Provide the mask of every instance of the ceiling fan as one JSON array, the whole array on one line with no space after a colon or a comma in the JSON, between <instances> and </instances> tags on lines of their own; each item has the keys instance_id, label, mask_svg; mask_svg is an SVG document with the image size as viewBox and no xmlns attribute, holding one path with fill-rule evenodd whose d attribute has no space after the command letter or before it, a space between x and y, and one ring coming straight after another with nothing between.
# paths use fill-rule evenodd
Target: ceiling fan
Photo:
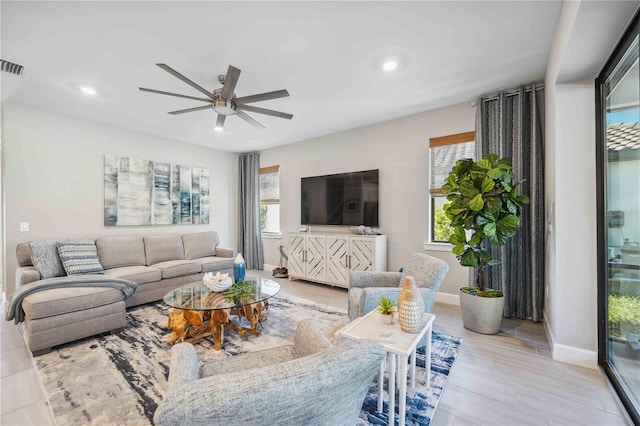
<instances>
[{"instance_id":1,"label":"ceiling fan","mask_svg":"<svg viewBox=\"0 0 640 426\"><path fill-rule=\"evenodd\" d=\"M230 65L226 75L219 75L218 79L222 87L210 92L165 64L156 64L156 65L204 94L207 98L201 98L152 89L138 87L141 91L178 97L200 101L207 102L207 105L168 112L173 115L187 113L212 108L218 115L216 125L216 130L222 130L227 116L236 115L253 126L259 128L266 128L246 113L246 111L288 119L292 118L293 114L252 106L246 104L290 96L286 89L241 97L236 97L234 92L241 70Z\"/></svg>"}]
</instances>

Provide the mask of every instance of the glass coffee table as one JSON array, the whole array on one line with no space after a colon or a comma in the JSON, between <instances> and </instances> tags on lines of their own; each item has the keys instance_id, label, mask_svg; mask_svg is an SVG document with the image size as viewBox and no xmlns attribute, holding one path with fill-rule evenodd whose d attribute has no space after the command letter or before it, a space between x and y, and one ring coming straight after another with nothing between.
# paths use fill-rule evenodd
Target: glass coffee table
<instances>
[{"instance_id":1,"label":"glass coffee table","mask_svg":"<svg viewBox=\"0 0 640 426\"><path fill-rule=\"evenodd\" d=\"M242 335L248 334L259 336L262 323L266 318L268 307L268 299L280 292L280 285L275 281L270 279L257 277L248 277L244 280L251 283L252 295L238 299L226 297L224 292L213 292L200 281L183 286L169 292L163 298L164 303L173 308L168 319L168 327L173 330L169 338L171 345L177 341L184 342L191 342L210 335L214 341L215 350L221 350L224 340L225 325ZM240 324L243 317L247 320L249 327ZM231 319L236 315L236 320Z\"/></svg>"}]
</instances>

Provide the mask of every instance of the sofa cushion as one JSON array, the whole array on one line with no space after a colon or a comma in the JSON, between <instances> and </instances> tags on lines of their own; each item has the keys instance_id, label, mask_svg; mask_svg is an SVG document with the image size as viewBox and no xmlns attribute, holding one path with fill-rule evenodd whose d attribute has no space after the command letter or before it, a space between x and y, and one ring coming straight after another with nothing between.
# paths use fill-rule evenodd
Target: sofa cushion
<instances>
[{"instance_id":1,"label":"sofa cushion","mask_svg":"<svg viewBox=\"0 0 640 426\"><path fill-rule=\"evenodd\" d=\"M224 258L213 256L194 259L194 261L200 263L202 267L202 272L213 272L220 271L228 269L233 269L234 262L234 258Z\"/></svg>"},{"instance_id":2,"label":"sofa cushion","mask_svg":"<svg viewBox=\"0 0 640 426\"><path fill-rule=\"evenodd\" d=\"M125 266L127 267L122 267L110 269L105 269L104 274L116 278L126 279L137 283L138 284L142 284L159 281L162 279L162 274L160 270L155 268L144 266Z\"/></svg>"},{"instance_id":3,"label":"sofa cushion","mask_svg":"<svg viewBox=\"0 0 640 426\"><path fill-rule=\"evenodd\" d=\"M19 243L16 248L16 255L18 266L22 267L27 266L33 266L32 260L31 258L31 254L28 243Z\"/></svg>"},{"instance_id":4,"label":"sofa cushion","mask_svg":"<svg viewBox=\"0 0 640 426\"><path fill-rule=\"evenodd\" d=\"M33 263L43 279L62 276L66 275L66 273L58 252L57 245L57 241L53 240L49 240L45 241L29 241L29 247Z\"/></svg>"},{"instance_id":5,"label":"sofa cushion","mask_svg":"<svg viewBox=\"0 0 640 426\"><path fill-rule=\"evenodd\" d=\"M172 260L158 263L150 266L154 268L160 269L163 279L170 278L199 273L201 272L201 266L199 262L190 260Z\"/></svg>"},{"instance_id":6,"label":"sofa cushion","mask_svg":"<svg viewBox=\"0 0 640 426\"><path fill-rule=\"evenodd\" d=\"M48 317L66 313L79 311L113 303L124 299L124 293L119 289L104 287L71 287L69 288L57 288L33 293L25 297L22 302L22 307L25 313L25 318L29 320ZM82 323L77 325L82 328Z\"/></svg>"},{"instance_id":7,"label":"sofa cushion","mask_svg":"<svg viewBox=\"0 0 640 426\"><path fill-rule=\"evenodd\" d=\"M219 243L219 238L218 233L214 231L206 232L186 234L182 235L182 239L184 248L184 252L185 258L190 260L193 259L211 256L215 256L215 252L216 248Z\"/></svg>"},{"instance_id":8,"label":"sofa cushion","mask_svg":"<svg viewBox=\"0 0 640 426\"><path fill-rule=\"evenodd\" d=\"M67 275L103 274L104 270L98 259L97 250L94 241L88 240L78 240L76 241L62 241L57 244L59 254Z\"/></svg>"},{"instance_id":9,"label":"sofa cushion","mask_svg":"<svg viewBox=\"0 0 640 426\"><path fill-rule=\"evenodd\" d=\"M184 260L184 251L181 235L160 235L156 236L144 236L144 242L147 266L151 266L161 262L176 260Z\"/></svg>"},{"instance_id":10,"label":"sofa cushion","mask_svg":"<svg viewBox=\"0 0 640 426\"><path fill-rule=\"evenodd\" d=\"M109 269L130 266L146 266L145 249L142 236L114 236L112 237L102 237L97 239L96 243L99 259L104 269Z\"/></svg>"}]
</instances>

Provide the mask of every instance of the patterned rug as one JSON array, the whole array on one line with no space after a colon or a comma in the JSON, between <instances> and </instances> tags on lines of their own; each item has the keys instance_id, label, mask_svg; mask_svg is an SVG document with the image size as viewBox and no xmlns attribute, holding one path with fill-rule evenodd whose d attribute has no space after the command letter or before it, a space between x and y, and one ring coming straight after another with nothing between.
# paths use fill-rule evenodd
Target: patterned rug
<instances>
[{"instance_id":1,"label":"patterned rug","mask_svg":"<svg viewBox=\"0 0 640 426\"><path fill-rule=\"evenodd\" d=\"M56 347L52 352L35 359L38 372L47 391L57 424L64 425L126 425L150 425L158 403L166 393L170 361L170 346L167 341L169 331L166 327L169 308L161 302L130 308L127 313L127 324L125 330L118 334L98 336ZM349 321L346 312L304 299L289 297L271 298L267 322L261 336L240 336L232 331L226 332L223 350L215 352L211 339L202 339L195 344L200 361L222 361L226 358L239 354L287 344L292 341L298 321L307 318L314 319L329 337ZM426 390L424 352L418 355L416 374L416 392L407 391L407 425L429 425L447 380L447 376L456 356L461 340L456 337L434 332L432 341L431 388ZM388 425L387 414L376 413L378 384L374 381L364 402L360 416L362 424ZM385 393L384 408L388 410L388 394Z\"/></svg>"}]
</instances>

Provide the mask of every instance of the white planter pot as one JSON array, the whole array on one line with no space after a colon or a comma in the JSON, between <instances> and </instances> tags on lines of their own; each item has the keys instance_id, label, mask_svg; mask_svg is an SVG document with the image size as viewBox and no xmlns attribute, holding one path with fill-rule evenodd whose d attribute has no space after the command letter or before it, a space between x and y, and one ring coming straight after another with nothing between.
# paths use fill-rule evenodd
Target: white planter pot
<instances>
[{"instance_id":1,"label":"white planter pot","mask_svg":"<svg viewBox=\"0 0 640 426\"><path fill-rule=\"evenodd\" d=\"M499 332L503 314L504 301L504 297L493 298L481 297L470 295L460 290L460 301L463 323L466 328L472 331L483 334L495 334Z\"/></svg>"},{"instance_id":2,"label":"white planter pot","mask_svg":"<svg viewBox=\"0 0 640 426\"><path fill-rule=\"evenodd\" d=\"M393 324L393 321L395 313L394 314L386 315L379 312L379 317L380 315L381 321L385 324Z\"/></svg>"}]
</instances>

